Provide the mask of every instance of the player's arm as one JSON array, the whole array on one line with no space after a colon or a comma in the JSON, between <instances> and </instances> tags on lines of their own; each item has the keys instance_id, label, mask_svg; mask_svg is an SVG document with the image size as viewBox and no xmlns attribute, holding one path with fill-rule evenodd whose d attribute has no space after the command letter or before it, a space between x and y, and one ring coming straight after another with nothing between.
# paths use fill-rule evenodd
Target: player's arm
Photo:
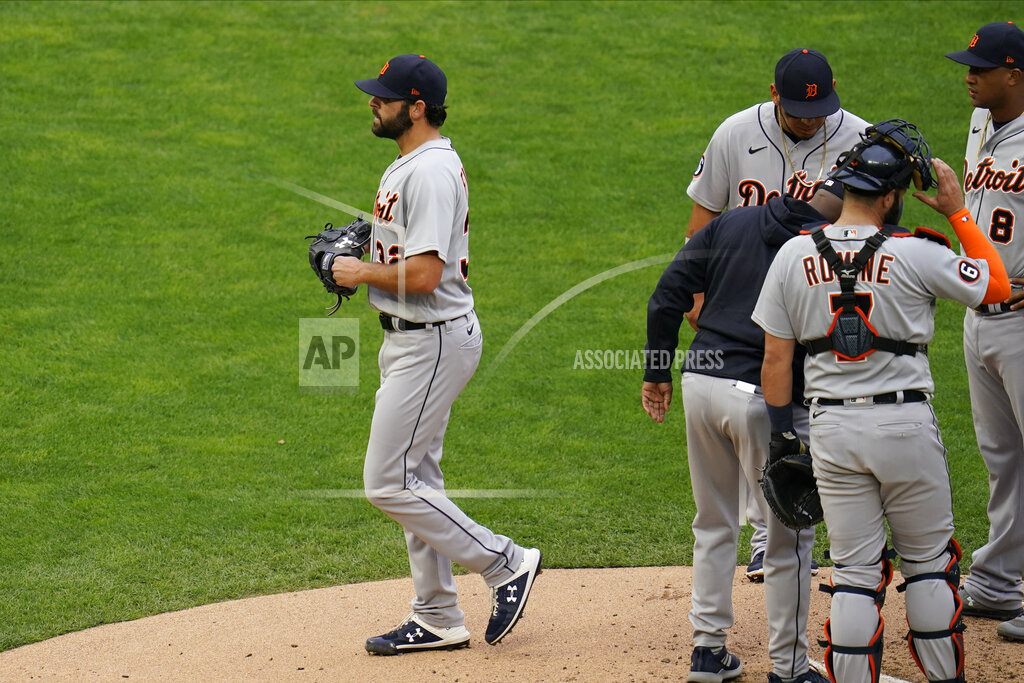
<instances>
[{"instance_id":1,"label":"player's arm","mask_svg":"<svg viewBox=\"0 0 1024 683\"><path fill-rule=\"evenodd\" d=\"M669 410L672 393L672 379L671 372L678 343L679 330L685 313L693 307L695 290L703 289L708 249L706 248L707 234L703 234L700 238L693 240L682 248L663 273L648 303L647 320L647 343L645 347L645 373L641 393L641 406L655 422L663 422L665 413Z\"/></svg>"},{"instance_id":2,"label":"player's arm","mask_svg":"<svg viewBox=\"0 0 1024 683\"><path fill-rule=\"evenodd\" d=\"M690 238L708 223L716 217L722 214L720 211L712 211L699 203L695 202L687 226L686 237Z\"/></svg>"},{"instance_id":3,"label":"player's arm","mask_svg":"<svg viewBox=\"0 0 1024 683\"><path fill-rule=\"evenodd\" d=\"M790 264L796 256L793 252L798 245L796 238L783 245L769 269L751 317L756 324L765 331L764 342L764 353L761 371L762 394L767 406L772 432L794 432L791 406L793 399L793 365L796 348L796 336L786 305L787 301L785 284L789 281Z\"/></svg>"},{"instance_id":4,"label":"player's arm","mask_svg":"<svg viewBox=\"0 0 1024 683\"><path fill-rule=\"evenodd\" d=\"M697 202L695 202L692 210L687 228L687 239L691 238L700 230L711 221L718 217L722 212L716 212L709 209ZM704 296L703 292L695 292L693 298L693 304L690 310L684 315L687 322L694 331L698 330L697 320L703 307L704 300Z\"/></svg>"},{"instance_id":5,"label":"player's arm","mask_svg":"<svg viewBox=\"0 0 1024 683\"><path fill-rule=\"evenodd\" d=\"M704 290L710 241L706 232L688 242L678 253L666 268L648 302L647 315L647 349L664 354L674 354L678 341L678 332L685 314L693 308L695 293ZM654 381L668 381L667 369L665 375L644 377Z\"/></svg>"},{"instance_id":6,"label":"player's arm","mask_svg":"<svg viewBox=\"0 0 1024 683\"><path fill-rule=\"evenodd\" d=\"M938 188L935 198L918 191L913 196L947 218L961 243L967 256L973 259L986 261L989 267L989 275L988 288L981 303L986 304L1002 302L1010 296L1010 282L1004 265L996 249L981 231L964 205L963 196L956 174L942 159L934 158L932 162L935 171Z\"/></svg>"},{"instance_id":7,"label":"player's arm","mask_svg":"<svg viewBox=\"0 0 1024 683\"><path fill-rule=\"evenodd\" d=\"M366 262L353 258L338 258L334 260L332 270L336 284L352 287L363 284L396 294L428 294L433 292L440 283L445 263L435 250L414 255L390 264Z\"/></svg>"},{"instance_id":8,"label":"player's arm","mask_svg":"<svg viewBox=\"0 0 1024 683\"><path fill-rule=\"evenodd\" d=\"M767 332L765 332L765 351L761 376L763 396L768 408L772 432L793 432L793 423L791 410L793 379L793 360L796 340L777 337Z\"/></svg>"},{"instance_id":9,"label":"player's arm","mask_svg":"<svg viewBox=\"0 0 1024 683\"><path fill-rule=\"evenodd\" d=\"M989 304L1001 302L1007 299L1011 292L1010 281L1001 258L991 242L983 234L966 208L964 208L947 217L954 229L966 255L973 259L986 261L989 267L989 277L988 286L982 304Z\"/></svg>"}]
</instances>

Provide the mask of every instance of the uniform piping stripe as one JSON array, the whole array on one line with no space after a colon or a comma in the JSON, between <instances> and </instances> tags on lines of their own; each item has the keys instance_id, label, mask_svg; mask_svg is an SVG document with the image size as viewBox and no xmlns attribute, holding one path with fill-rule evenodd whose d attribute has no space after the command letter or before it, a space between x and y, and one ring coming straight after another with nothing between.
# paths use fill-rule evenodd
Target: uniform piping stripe
<instances>
[{"instance_id":1,"label":"uniform piping stripe","mask_svg":"<svg viewBox=\"0 0 1024 683\"><path fill-rule=\"evenodd\" d=\"M801 597L803 593L802 583L804 575L810 576L809 569L805 573L803 570L799 552L800 546L800 538L802 531L797 531L793 550L797 557L797 600L795 605L796 609L793 618L793 631L797 633L800 629L800 615L804 608L801 603ZM797 659L799 638L796 638L793 644L791 661L795 664ZM791 669L789 677L796 677L802 673Z\"/></svg>"},{"instance_id":2,"label":"uniform piping stripe","mask_svg":"<svg viewBox=\"0 0 1024 683\"><path fill-rule=\"evenodd\" d=\"M442 332L445 328L443 326L437 328L438 350L434 368L423 399L410 439L409 444L403 454L403 489L425 504L444 516L486 551L495 555L499 555L504 559L506 568L511 568L511 558L504 553L487 547L471 533L459 524L446 513L424 497L419 495L407 486L408 478L407 456L413 445L422 415L427 404L434 381L436 377L442 354L443 341Z\"/></svg>"}]
</instances>

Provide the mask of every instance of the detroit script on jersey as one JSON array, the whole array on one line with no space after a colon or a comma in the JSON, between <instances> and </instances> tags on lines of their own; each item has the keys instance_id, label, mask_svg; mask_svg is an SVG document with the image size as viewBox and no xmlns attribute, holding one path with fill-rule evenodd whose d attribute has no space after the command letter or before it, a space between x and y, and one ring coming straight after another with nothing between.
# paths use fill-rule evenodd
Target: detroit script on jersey
<instances>
[{"instance_id":1,"label":"detroit script on jersey","mask_svg":"<svg viewBox=\"0 0 1024 683\"><path fill-rule=\"evenodd\" d=\"M1017 219L1024 218L1024 115L1007 123L996 130L986 109L975 109L971 122L964 162L963 184L966 206L982 231L996 247L1010 277L1021 277L1024 273L1024 241L1016 239Z\"/></svg>"},{"instance_id":2,"label":"detroit script on jersey","mask_svg":"<svg viewBox=\"0 0 1024 683\"><path fill-rule=\"evenodd\" d=\"M733 114L718 127L710 140L687 189L688 197L711 211L764 204L768 199L785 193L802 200L809 199L834 167L837 156L860 141L860 134L869 126L866 121L842 109L827 117L824 124L809 140L793 140L784 134L778 122L774 103L765 102Z\"/></svg>"},{"instance_id":3,"label":"detroit script on jersey","mask_svg":"<svg viewBox=\"0 0 1024 683\"><path fill-rule=\"evenodd\" d=\"M369 286L368 301L372 307L389 315L417 322L450 320L470 312L474 304L471 290L467 282L469 257L468 236L468 185L463 164L447 137L426 142L411 152L395 160L382 175L375 201L371 249L372 259L378 263L389 264L427 252L435 252L444 263L441 282L430 294L395 294Z\"/></svg>"}]
</instances>

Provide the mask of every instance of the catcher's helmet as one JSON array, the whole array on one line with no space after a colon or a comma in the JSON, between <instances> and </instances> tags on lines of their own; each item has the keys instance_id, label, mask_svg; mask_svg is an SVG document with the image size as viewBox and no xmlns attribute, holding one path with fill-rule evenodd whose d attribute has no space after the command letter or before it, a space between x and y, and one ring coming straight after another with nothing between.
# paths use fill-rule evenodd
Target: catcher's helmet
<instances>
[{"instance_id":1,"label":"catcher's helmet","mask_svg":"<svg viewBox=\"0 0 1024 683\"><path fill-rule=\"evenodd\" d=\"M907 187L912 177L918 190L927 190L935 184L931 174L931 159L929 147L918 129L909 123L900 119L890 119L869 127L861 136L862 140L851 150L840 155L837 167L829 176L849 187L871 193L884 194L894 189Z\"/></svg>"}]
</instances>

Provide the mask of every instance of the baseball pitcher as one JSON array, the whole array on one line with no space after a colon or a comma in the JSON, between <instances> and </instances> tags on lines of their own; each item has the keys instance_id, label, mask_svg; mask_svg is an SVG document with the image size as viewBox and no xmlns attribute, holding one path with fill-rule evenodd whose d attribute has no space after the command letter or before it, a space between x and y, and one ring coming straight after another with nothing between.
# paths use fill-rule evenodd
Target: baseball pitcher
<instances>
[{"instance_id":1,"label":"baseball pitcher","mask_svg":"<svg viewBox=\"0 0 1024 683\"><path fill-rule=\"evenodd\" d=\"M468 250L468 187L462 163L451 142L438 131L445 119L446 77L438 66L422 55L408 54L389 59L377 77L355 82L358 88L370 95L374 134L396 141L401 155L384 171L374 205L369 262L344 256L333 259L333 277L341 288L368 284L368 303L379 312L384 337L379 356L381 374L364 465L364 485L368 500L404 527L415 591L411 614L393 630L366 640L366 651L380 655L466 647L471 639L458 603L451 561L482 575L491 592L492 608L484 640L492 645L504 638L519 620L541 565L541 551L524 548L474 522L445 495L440 462L451 406L474 373L480 360L483 340L467 278Z\"/></svg>"}]
</instances>

